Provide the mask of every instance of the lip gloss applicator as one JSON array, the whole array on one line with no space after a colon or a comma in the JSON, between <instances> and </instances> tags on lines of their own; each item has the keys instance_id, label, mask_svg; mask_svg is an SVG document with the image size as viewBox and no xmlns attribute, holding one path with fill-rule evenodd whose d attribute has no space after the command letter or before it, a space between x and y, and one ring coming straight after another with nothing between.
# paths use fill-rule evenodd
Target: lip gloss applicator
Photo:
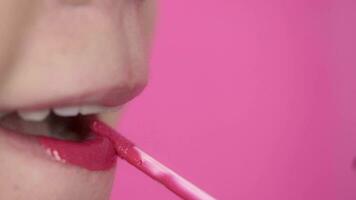
<instances>
[{"instance_id":1,"label":"lip gloss applicator","mask_svg":"<svg viewBox=\"0 0 356 200\"><path fill-rule=\"evenodd\" d=\"M196 186L173 171L156 160L136 146L130 141L121 135L116 131L102 122L96 119L92 119L89 124L92 131L98 134L106 137L110 139L114 144L117 155L135 167L163 185L170 190L183 199L188 200L214 200L216 199Z\"/></svg>"}]
</instances>

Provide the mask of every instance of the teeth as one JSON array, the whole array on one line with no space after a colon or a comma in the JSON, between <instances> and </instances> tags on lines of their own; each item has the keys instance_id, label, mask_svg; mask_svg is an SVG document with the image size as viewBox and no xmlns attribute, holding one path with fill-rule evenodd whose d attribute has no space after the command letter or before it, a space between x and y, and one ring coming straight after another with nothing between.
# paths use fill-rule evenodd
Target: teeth
<instances>
[{"instance_id":1,"label":"teeth","mask_svg":"<svg viewBox=\"0 0 356 200\"><path fill-rule=\"evenodd\" d=\"M54 113L58 116L65 117L72 117L76 116L80 114L83 115L87 115L104 113L109 112L116 111L120 110L122 106L113 107L109 107L96 105L85 105L87 106L83 106L61 107L52 109ZM24 120L29 121L33 121L37 122L42 121L46 119L50 113L51 109L45 109L47 110L31 111L19 111L17 112L20 117ZM0 118L10 113L0 112Z\"/></svg>"},{"instance_id":2,"label":"teeth","mask_svg":"<svg viewBox=\"0 0 356 200\"><path fill-rule=\"evenodd\" d=\"M80 113L83 115L97 114L99 113L106 112L115 111L120 109L120 107L113 107L97 106L91 105L89 106L82 106L80 109Z\"/></svg>"},{"instance_id":3,"label":"teeth","mask_svg":"<svg viewBox=\"0 0 356 200\"><path fill-rule=\"evenodd\" d=\"M34 121L39 122L37 121L42 121L49 115L50 111L51 110L42 110L40 111L29 111L31 112L25 111L19 111L18 114L21 118L27 121Z\"/></svg>"},{"instance_id":4,"label":"teeth","mask_svg":"<svg viewBox=\"0 0 356 200\"><path fill-rule=\"evenodd\" d=\"M54 112L56 115L64 117L77 116L79 113L80 108L78 107L65 107L61 108L56 108L55 107Z\"/></svg>"}]
</instances>

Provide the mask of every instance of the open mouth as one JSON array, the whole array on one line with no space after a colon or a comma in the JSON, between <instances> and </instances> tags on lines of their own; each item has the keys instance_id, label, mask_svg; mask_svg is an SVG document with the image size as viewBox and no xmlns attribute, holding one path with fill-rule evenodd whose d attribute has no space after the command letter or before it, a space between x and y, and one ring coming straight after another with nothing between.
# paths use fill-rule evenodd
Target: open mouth
<instances>
[{"instance_id":1,"label":"open mouth","mask_svg":"<svg viewBox=\"0 0 356 200\"><path fill-rule=\"evenodd\" d=\"M9 131L25 135L40 136L54 138L60 140L79 142L89 139L90 135L86 129L85 131L85 120L84 120L87 116L63 117L50 113L48 117L42 121L27 121L22 118L16 113L12 113L0 119L0 127L9 130Z\"/></svg>"},{"instance_id":2,"label":"open mouth","mask_svg":"<svg viewBox=\"0 0 356 200\"><path fill-rule=\"evenodd\" d=\"M71 164L91 170L106 170L111 168L116 163L116 154L111 141L104 136L93 133L90 129L90 119L97 118L98 114L114 111L118 111L120 107L88 106L80 107L69 107L54 109L49 109L33 111L20 111L1 113L0 120L0 130L9 134L19 136L23 138L31 138L39 145L43 147L43 149L51 159L66 164Z\"/></svg>"}]
</instances>

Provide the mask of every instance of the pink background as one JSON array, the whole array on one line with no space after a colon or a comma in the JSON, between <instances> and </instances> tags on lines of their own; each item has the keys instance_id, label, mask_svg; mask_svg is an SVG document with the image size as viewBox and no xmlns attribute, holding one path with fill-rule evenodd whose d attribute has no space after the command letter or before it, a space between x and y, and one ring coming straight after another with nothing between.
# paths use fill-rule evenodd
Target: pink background
<instances>
[{"instance_id":1,"label":"pink background","mask_svg":"<svg viewBox=\"0 0 356 200\"><path fill-rule=\"evenodd\" d=\"M179 0L175 1L161 1L157 35L151 66L151 82L143 94L130 104L122 123L119 129L157 158L220 199L266 200L356 200L356 173L354 161L356 156L356 78L356 2L352 0L269 0ZM112 199L138 200L147 199L178 199L165 189L123 162L119 166Z\"/></svg>"}]
</instances>

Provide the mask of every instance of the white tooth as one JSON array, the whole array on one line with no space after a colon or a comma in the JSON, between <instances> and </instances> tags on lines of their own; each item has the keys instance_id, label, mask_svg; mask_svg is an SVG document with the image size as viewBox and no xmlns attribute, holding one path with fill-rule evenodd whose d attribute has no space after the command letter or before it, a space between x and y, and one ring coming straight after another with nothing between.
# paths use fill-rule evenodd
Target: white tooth
<instances>
[{"instance_id":1,"label":"white tooth","mask_svg":"<svg viewBox=\"0 0 356 200\"><path fill-rule=\"evenodd\" d=\"M80 113L83 115L98 114L98 113L114 111L118 110L122 107L121 106L115 107L110 107L94 105L88 105L86 106L82 106L80 109Z\"/></svg>"},{"instance_id":2,"label":"white tooth","mask_svg":"<svg viewBox=\"0 0 356 200\"><path fill-rule=\"evenodd\" d=\"M77 116L79 113L80 108L78 107L64 107L62 108L56 108L54 109L54 113L59 116L67 117L72 116Z\"/></svg>"},{"instance_id":3,"label":"white tooth","mask_svg":"<svg viewBox=\"0 0 356 200\"><path fill-rule=\"evenodd\" d=\"M42 121L49 115L50 111L50 110L46 109L48 110L32 111L19 111L18 113L21 118L27 121L34 121L39 122L37 121Z\"/></svg>"}]
</instances>

